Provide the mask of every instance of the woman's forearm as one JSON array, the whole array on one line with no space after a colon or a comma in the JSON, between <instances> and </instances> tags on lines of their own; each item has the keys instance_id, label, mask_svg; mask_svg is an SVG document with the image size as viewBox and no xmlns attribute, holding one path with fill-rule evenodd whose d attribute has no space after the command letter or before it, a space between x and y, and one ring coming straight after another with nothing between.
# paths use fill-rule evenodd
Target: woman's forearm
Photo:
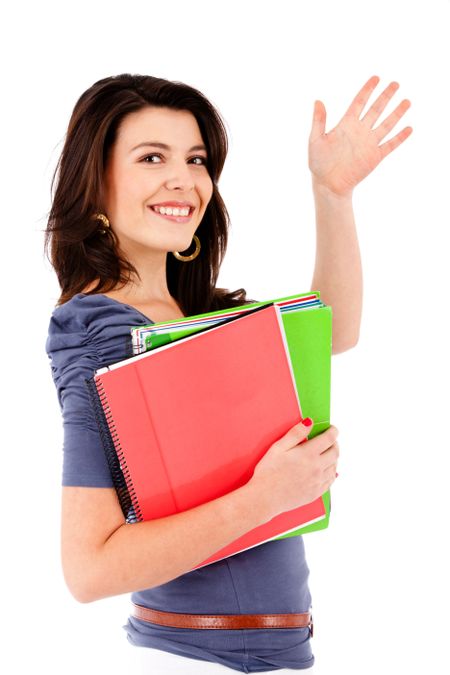
<instances>
[{"instance_id":1,"label":"woman's forearm","mask_svg":"<svg viewBox=\"0 0 450 675\"><path fill-rule=\"evenodd\" d=\"M91 602L103 598L154 587L168 582L181 575L186 573L225 546L254 528L270 520L273 516L267 500L248 483L243 486L214 500L180 513L150 521L122 525L108 539L97 552L94 559L90 561L77 597L80 602Z\"/></svg>"},{"instance_id":2,"label":"woman's forearm","mask_svg":"<svg viewBox=\"0 0 450 675\"><path fill-rule=\"evenodd\" d=\"M341 197L331 192L325 187L316 183L313 178L313 188L316 216L316 257L311 289L320 291L322 300L333 309L333 353L344 352L358 342L362 311L362 301L363 285L361 260L351 196Z\"/></svg>"}]
</instances>

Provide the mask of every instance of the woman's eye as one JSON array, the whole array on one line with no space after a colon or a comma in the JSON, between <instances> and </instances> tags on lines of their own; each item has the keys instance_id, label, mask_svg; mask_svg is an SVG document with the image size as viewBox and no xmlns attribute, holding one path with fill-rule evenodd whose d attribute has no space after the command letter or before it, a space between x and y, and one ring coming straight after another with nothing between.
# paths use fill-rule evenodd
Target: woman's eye
<instances>
[{"instance_id":1,"label":"woman's eye","mask_svg":"<svg viewBox=\"0 0 450 675\"><path fill-rule=\"evenodd\" d=\"M154 162L149 162L145 161L150 158L155 157L161 158L161 155L157 153L153 153L153 154L148 155L143 158L142 161L146 163L156 163ZM190 159L198 159L202 160L201 164L200 165L197 161L196 164L200 166L202 165L206 165L208 159L202 156L197 156L193 158Z\"/></svg>"},{"instance_id":2,"label":"woman's eye","mask_svg":"<svg viewBox=\"0 0 450 675\"><path fill-rule=\"evenodd\" d=\"M194 159L198 159L202 160L202 164L206 166L207 160L208 159L202 156L198 156L193 158Z\"/></svg>"},{"instance_id":3,"label":"woman's eye","mask_svg":"<svg viewBox=\"0 0 450 675\"><path fill-rule=\"evenodd\" d=\"M150 154L152 155L148 155L143 158L142 161L146 163L155 163L153 162L146 162L146 160L152 157L162 157L158 154Z\"/></svg>"}]
</instances>

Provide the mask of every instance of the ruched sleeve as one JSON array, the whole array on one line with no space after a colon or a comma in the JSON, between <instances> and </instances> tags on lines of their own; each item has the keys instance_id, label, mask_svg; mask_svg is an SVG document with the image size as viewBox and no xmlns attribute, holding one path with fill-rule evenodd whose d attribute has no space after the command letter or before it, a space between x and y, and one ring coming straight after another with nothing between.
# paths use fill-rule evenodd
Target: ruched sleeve
<instances>
[{"instance_id":1,"label":"ruched sleeve","mask_svg":"<svg viewBox=\"0 0 450 675\"><path fill-rule=\"evenodd\" d=\"M62 486L113 487L113 482L104 451L100 434L91 404L85 380L91 378L97 369L131 355L131 344L130 327L149 322L133 308L104 296L79 294L54 310L49 323L46 351L50 360L51 370L62 415L63 431L63 453Z\"/></svg>"}]
</instances>

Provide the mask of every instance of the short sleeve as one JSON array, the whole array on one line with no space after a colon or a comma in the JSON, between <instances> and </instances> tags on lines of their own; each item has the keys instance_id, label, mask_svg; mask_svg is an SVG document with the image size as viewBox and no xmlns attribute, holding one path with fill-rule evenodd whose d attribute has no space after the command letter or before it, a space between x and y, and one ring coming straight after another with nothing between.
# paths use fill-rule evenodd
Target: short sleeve
<instances>
[{"instance_id":1,"label":"short sleeve","mask_svg":"<svg viewBox=\"0 0 450 675\"><path fill-rule=\"evenodd\" d=\"M85 379L93 377L95 371L108 361L108 346L113 346L110 362L122 355L126 340L130 339L129 326L135 317L117 318L119 307L110 302L99 306L103 299L79 295L55 309L49 323L46 351L51 363L51 371L62 415L63 431L63 453L62 486L114 487Z\"/></svg>"}]
</instances>

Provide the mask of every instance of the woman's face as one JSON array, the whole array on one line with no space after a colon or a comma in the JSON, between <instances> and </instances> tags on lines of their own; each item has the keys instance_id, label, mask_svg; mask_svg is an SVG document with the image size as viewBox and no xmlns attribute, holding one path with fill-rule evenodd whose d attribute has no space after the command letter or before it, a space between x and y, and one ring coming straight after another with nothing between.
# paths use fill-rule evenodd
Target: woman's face
<instances>
[{"instance_id":1,"label":"woman's face","mask_svg":"<svg viewBox=\"0 0 450 675\"><path fill-rule=\"evenodd\" d=\"M184 251L190 247L194 234L202 219L213 192L213 183L206 167L207 154L195 116L188 111L176 111L169 108L157 108L149 107L129 114L123 119L119 127L116 140L109 155L105 172L106 202L106 214L124 252L140 254L151 250L157 252ZM150 206L172 201L187 202L195 209L181 223L157 213ZM166 144L168 148L155 147L155 143ZM192 146L203 146L200 150Z\"/></svg>"}]
</instances>

